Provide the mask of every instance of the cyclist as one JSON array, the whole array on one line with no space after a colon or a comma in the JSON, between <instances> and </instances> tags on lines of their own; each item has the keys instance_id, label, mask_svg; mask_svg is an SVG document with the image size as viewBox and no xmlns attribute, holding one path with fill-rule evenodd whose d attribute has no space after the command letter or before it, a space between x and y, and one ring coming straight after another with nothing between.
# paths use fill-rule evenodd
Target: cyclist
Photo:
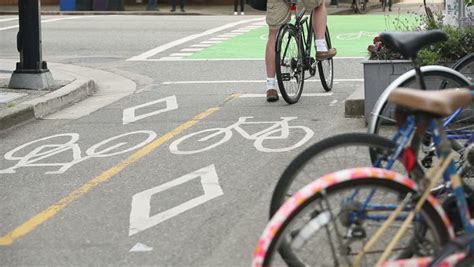
<instances>
[{"instance_id":1,"label":"cyclist","mask_svg":"<svg viewBox=\"0 0 474 267\"><path fill-rule=\"evenodd\" d=\"M267 77L266 84L266 94L268 102L273 102L278 100L278 93L276 89L275 70L276 72L275 59L275 53L276 37L280 26L286 23L290 20L291 16L290 6L287 0L267 0L267 8L266 21L269 26L269 33L266 48L265 60ZM327 11L323 0L302 0L307 11L314 9L313 16L313 27L315 30L316 44L317 48L316 59L321 60L327 59L335 56L337 52L335 48L328 49L325 39L325 32L327 20Z\"/></svg>"}]
</instances>

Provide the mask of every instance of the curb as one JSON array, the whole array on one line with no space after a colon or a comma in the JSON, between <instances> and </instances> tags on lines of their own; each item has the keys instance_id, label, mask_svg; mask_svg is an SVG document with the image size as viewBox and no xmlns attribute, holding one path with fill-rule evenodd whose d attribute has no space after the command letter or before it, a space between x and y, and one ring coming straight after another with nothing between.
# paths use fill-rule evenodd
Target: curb
<instances>
[{"instance_id":1,"label":"curb","mask_svg":"<svg viewBox=\"0 0 474 267\"><path fill-rule=\"evenodd\" d=\"M11 127L20 125L30 120L43 117L47 115L55 112L82 100L93 94L97 90L93 80L76 80L59 89L38 98L24 102L14 107L9 108L0 111L0 131L5 130Z\"/></svg>"},{"instance_id":2,"label":"curb","mask_svg":"<svg viewBox=\"0 0 474 267\"><path fill-rule=\"evenodd\" d=\"M363 117L364 115L365 108L364 107L365 94L364 93L364 87L363 85L359 87L345 100L345 117Z\"/></svg>"}]
</instances>

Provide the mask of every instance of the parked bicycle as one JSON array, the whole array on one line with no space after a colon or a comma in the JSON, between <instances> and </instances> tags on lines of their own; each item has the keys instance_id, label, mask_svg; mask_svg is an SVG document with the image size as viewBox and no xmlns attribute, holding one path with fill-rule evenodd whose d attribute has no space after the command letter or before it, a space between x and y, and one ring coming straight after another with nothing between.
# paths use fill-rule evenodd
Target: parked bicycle
<instances>
[{"instance_id":1,"label":"parked bicycle","mask_svg":"<svg viewBox=\"0 0 474 267\"><path fill-rule=\"evenodd\" d=\"M276 48L276 76L281 94L288 104L293 104L298 102L303 90L304 80L313 77L316 73L317 67L322 86L325 91L331 91L333 84L333 59L329 58L322 61L317 61L315 56L316 50L316 45L314 55L312 51L314 32L312 21L312 11L310 16L304 16L305 12L304 7L298 14L297 9L297 0L291 0L290 4L290 8L295 17L295 21L282 25L279 30L277 37ZM332 48L330 35L328 27L326 27L325 38L328 48ZM307 70L310 76L306 78L304 77Z\"/></svg>"},{"instance_id":2,"label":"parked bicycle","mask_svg":"<svg viewBox=\"0 0 474 267\"><path fill-rule=\"evenodd\" d=\"M318 179L297 192L281 207L268 224L258 244L254 259L254 266L268 266L282 245L291 250L293 257L285 260L288 265L335 266L379 266L389 259L402 259L417 256L431 256L459 232L469 234L474 232L469 211L468 199L472 198L472 189L463 183L458 173L449 141L439 118L447 116L456 110L469 104L474 95L469 89L451 90L433 92L402 88L393 91L390 96L390 101L404 108L399 110L402 138L411 140L408 147L403 146L406 153L414 153L419 145L424 133L418 129L428 129L432 132L440 158L426 174L413 180L392 171L373 167L349 169L329 174ZM431 195L431 191L442 179L450 192L444 202L450 201L454 203L458 217L448 217L439 201ZM416 159L414 154L405 163L405 167L409 170Z\"/></svg>"}]
</instances>

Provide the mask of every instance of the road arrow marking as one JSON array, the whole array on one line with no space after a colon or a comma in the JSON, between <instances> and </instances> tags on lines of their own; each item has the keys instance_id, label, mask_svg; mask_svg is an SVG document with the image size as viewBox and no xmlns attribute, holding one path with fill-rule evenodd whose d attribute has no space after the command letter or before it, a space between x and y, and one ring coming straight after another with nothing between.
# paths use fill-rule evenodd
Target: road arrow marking
<instances>
[{"instance_id":1,"label":"road arrow marking","mask_svg":"<svg viewBox=\"0 0 474 267\"><path fill-rule=\"evenodd\" d=\"M150 247L146 245L141 243L137 243L129 252L148 252L153 250L153 247Z\"/></svg>"},{"instance_id":2,"label":"road arrow marking","mask_svg":"<svg viewBox=\"0 0 474 267\"><path fill-rule=\"evenodd\" d=\"M123 111L123 125L125 125L139 120L165 112L177 109L178 107L177 101L175 95L153 101L140 105L134 107L128 108ZM144 114L139 115L137 116L135 115L135 111L141 108L151 106L161 102L165 102L166 106L165 108Z\"/></svg>"},{"instance_id":3,"label":"road arrow marking","mask_svg":"<svg viewBox=\"0 0 474 267\"><path fill-rule=\"evenodd\" d=\"M224 194L219 184L218 178L214 164L208 166L176 179L161 185L136 194L133 196L130 217L129 237L130 236L155 226L167 220L202 204ZM201 184L205 194L185 202L177 206L152 216L150 216L150 201L153 195L167 190L199 177L201 177Z\"/></svg>"}]
</instances>

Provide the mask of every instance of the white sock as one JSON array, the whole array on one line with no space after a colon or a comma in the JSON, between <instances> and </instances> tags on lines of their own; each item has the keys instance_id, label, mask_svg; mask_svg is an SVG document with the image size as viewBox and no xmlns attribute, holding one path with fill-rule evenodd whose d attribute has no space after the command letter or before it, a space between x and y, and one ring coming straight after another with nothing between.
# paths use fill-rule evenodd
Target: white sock
<instances>
[{"instance_id":1,"label":"white sock","mask_svg":"<svg viewBox=\"0 0 474 267\"><path fill-rule=\"evenodd\" d=\"M316 43L317 51L323 52L327 52L328 50L327 45L325 39L316 39Z\"/></svg>"},{"instance_id":2,"label":"white sock","mask_svg":"<svg viewBox=\"0 0 474 267\"><path fill-rule=\"evenodd\" d=\"M276 89L276 79L274 78L267 78L266 83L266 89L267 91L271 89Z\"/></svg>"}]
</instances>

